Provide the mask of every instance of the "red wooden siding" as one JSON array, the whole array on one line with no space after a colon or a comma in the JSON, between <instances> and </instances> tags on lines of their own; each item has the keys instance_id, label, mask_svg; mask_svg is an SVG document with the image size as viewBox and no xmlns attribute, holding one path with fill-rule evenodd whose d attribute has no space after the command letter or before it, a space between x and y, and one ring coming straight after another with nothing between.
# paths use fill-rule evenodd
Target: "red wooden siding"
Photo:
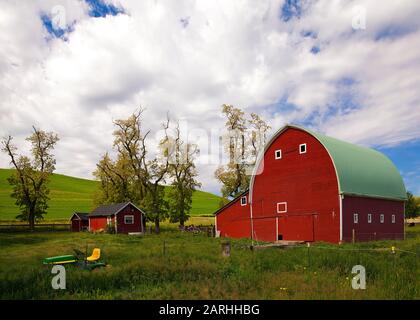
<instances>
[{"instance_id":1,"label":"red wooden siding","mask_svg":"<svg viewBox=\"0 0 420 320\"><path fill-rule=\"evenodd\" d=\"M82 220L78 218L78 217L74 215L71 219L71 231L76 232L82 231L83 230L87 230L89 226L89 222L86 218L86 220Z\"/></svg>"},{"instance_id":2,"label":"red wooden siding","mask_svg":"<svg viewBox=\"0 0 420 320\"><path fill-rule=\"evenodd\" d=\"M318 140L309 134L299 129L289 128L280 135L265 152L262 174L255 176L253 188L253 203L252 207L254 231L254 238L258 240L275 241L281 236L283 240L327 241L332 242L340 242L340 206L338 192L338 185L335 170L331 159L328 153ZM277 213L277 206L278 202L287 202L287 213ZM307 145L307 153L299 154L299 145L304 143ZM275 159L275 150L282 150L282 159Z\"/></svg>"},{"instance_id":3,"label":"red wooden siding","mask_svg":"<svg viewBox=\"0 0 420 320\"><path fill-rule=\"evenodd\" d=\"M365 241L385 239L404 239L404 201L397 201L359 197L345 196L342 201L343 205L343 241L352 241L353 228L355 231L355 241ZM358 214L358 223L354 223L354 214ZM372 222L368 224L368 214L372 214ZM384 213L384 223L380 223L380 215ZM395 214L395 223L392 223L392 215Z\"/></svg>"},{"instance_id":4,"label":"red wooden siding","mask_svg":"<svg viewBox=\"0 0 420 320\"><path fill-rule=\"evenodd\" d=\"M137 209L130 204L117 214L117 232L120 233L141 232L143 232L142 225L142 212ZM125 224L124 222L124 218L126 215L130 216L134 216L134 224Z\"/></svg>"},{"instance_id":5,"label":"red wooden siding","mask_svg":"<svg viewBox=\"0 0 420 320\"><path fill-rule=\"evenodd\" d=\"M73 232L77 232L81 231L81 220L77 219L72 219L71 224L71 229Z\"/></svg>"},{"instance_id":6,"label":"red wooden siding","mask_svg":"<svg viewBox=\"0 0 420 320\"><path fill-rule=\"evenodd\" d=\"M241 202L240 197L236 199L218 215L216 216L217 230L221 232L220 235L224 237L239 238L243 238L250 237L251 233L250 222L249 209L248 198L246 206L241 206ZM246 194L247 199L249 194Z\"/></svg>"}]
</instances>

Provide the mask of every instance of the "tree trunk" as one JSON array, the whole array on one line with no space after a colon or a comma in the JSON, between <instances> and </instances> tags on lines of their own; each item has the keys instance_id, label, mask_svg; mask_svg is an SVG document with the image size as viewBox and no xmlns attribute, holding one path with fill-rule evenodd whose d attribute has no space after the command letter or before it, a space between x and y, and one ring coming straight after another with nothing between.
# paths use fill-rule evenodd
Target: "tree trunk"
<instances>
[{"instance_id":1,"label":"tree trunk","mask_svg":"<svg viewBox=\"0 0 420 320\"><path fill-rule=\"evenodd\" d=\"M155 222L155 233L158 234L160 233L160 225L159 218L157 217L154 222Z\"/></svg>"},{"instance_id":2,"label":"tree trunk","mask_svg":"<svg viewBox=\"0 0 420 320\"><path fill-rule=\"evenodd\" d=\"M182 210L182 212L180 212L179 217L179 221L181 226L184 226L185 222L185 214Z\"/></svg>"},{"instance_id":3,"label":"tree trunk","mask_svg":"<svg viewBox=\"0 0 420 320\"><path fill-rule=\"evenodd\" d=\"M35 229L35 210L31 208L30 208L28 217L29 227L30 231L34 231Z\"/></svg>"}]
</instances>

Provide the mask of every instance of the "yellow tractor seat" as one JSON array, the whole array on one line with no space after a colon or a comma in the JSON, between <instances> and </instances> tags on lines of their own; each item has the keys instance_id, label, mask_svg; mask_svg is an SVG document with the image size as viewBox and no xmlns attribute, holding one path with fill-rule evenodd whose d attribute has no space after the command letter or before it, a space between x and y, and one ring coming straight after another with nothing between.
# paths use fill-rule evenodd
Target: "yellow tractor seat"
<instances>
[{"instance_id":1,"label":"yellow tractor seat","mask_svg":"<svg viewBox=\"0 0 420 320\"><path fill-rule=\"evenodd\" d=\"M96 261L100 259L100 249L98 248L94 248L94 249L91 256L87 257L87 261Z\"/></svg>"}]
</instances>

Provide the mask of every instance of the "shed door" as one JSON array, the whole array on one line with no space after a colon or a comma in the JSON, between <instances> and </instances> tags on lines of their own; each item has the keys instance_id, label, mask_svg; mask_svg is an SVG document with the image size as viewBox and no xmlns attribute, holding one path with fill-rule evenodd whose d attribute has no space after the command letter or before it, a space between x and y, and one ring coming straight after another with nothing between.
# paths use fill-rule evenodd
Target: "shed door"
<instances>
[{"instance_id":1,"label":"shed door","mask_svg":"<svg viewBox=\"0 0 420 320\"><path fill-rule=\"evenodd\" d=\"M278 227L278 238L281 238L282 240L301 241L314 241L314 215L284 215L279 218Z\"/></svg>"},{"instance_id":2,"label":"shed door","mask_svg":"<svg viewBox=\"0 0 420 320\"><path fill-rule=\"evenodd\" d=\"M77 232L80 231L80 220L75 219L73 220L72 221L72 230L73 232Z\"/></svg>"}]
</instances>

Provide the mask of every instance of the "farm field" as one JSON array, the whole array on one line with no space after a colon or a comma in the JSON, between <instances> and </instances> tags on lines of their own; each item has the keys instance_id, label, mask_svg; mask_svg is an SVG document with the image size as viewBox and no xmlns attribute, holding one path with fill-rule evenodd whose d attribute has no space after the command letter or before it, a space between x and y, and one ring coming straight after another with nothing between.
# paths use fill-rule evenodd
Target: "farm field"
<instances>
[{"instance_id":1,"label":"farm field","mask_svg":"<svg viewBox=\"0 0 420 320\"><path fill-rule=\"evenodd\" d=\"M340 246L321 243L315 244L309 248L303 246L287 249L272 248L250 251L249 240L231 240L232 248L231 257L221 257L221 242L227 240L177 231L175 225L164 224L162 233L135 237L119 235L62 232L40 233L0 234L0 299L7 299L416 299L420 298L419 250L420 240L420 226L407 228L407 241L382 241L366 243L346 244ZM51 269L41 264L43 258L56 255L71 254L74 248L84 251L87 245L90 251L95 247L101 247L104 260L110 265L105 268L89 271L67 267L67 290L52 290L51 285ZM352 266L362 264L367 272L366 290L355 290L351 288ZM396 246L397 252L392 255L391 246Z\"/></svg>"},{"instance_id":2,"label":"farm field","mask_svg":"<svg viewBox=\"0 0 420 320\"><path fill-rule=\"evenodd\" d=\"M49 208L48 212L45 216L45 220L68 220L74 211L83 212L90 212L93 208L93 195L98 185L98 181L77 178L58 174L54 174L51 178L49 186L51 190L50 195ZM18 214L18 207L15 205L14 200L10 195L12 189L7 180L8 177L12 175L13 170L9 169L0 169L0 220L13 220ZM193 202L191 211L191 215L210 215L219 208L220 197L210 193L197 190L193 196Z\"/></svg>"}]
</instances>

